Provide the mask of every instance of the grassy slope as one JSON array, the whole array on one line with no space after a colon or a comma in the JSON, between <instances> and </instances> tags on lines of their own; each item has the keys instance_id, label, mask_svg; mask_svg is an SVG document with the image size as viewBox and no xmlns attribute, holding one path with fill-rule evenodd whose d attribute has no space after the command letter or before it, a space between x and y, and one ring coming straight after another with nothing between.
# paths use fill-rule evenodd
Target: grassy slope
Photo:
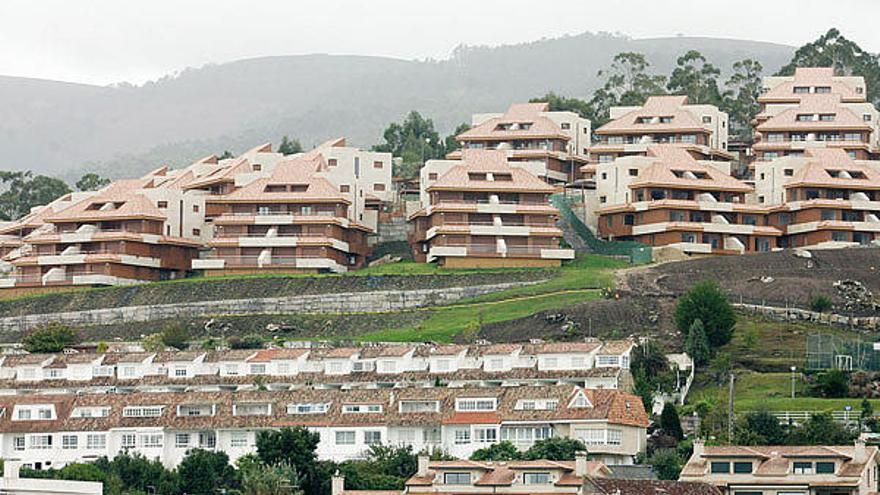
<instances>
[{"instance_id":1,"label":"grassy slope","mask_svg":"<svg viewBox=\"0 0 880 495\"><path fill-rule=\"evenodd\" d=\"M738 412L760 409L775 411L789 410L800 411L820 411L843 410L844 405L850 405L857 411L861 402L861 398L843 399L829 399L806 397L807 387L799 374L796 380L796 398L791 400L791 365L803 370L805 360L807 335L820 332L854 338L856 334L845 329L799 323L784 323L746 315L740 315L732 341L720 350L730 354L736 370L735 407ZM704 371L699 374L688 400L691 404L706 399L712 400L719 404L727 404L727 385L708 382ZM880 408L880 399L873 404Z\"/></svg>"},{"instance_id":2,"label":"grassy slope","mask_svg":"<svg viewBox=\"0 0 880 495\"><path fill-rule=\"evenodd\" d=\"M417 327L395 328L358 335L352 338L367 341L428 341L449 342L462 333L474 332L481 324L505 321L528 316L537 312L566 306L598 298L600 288L610 286L613 281L613 270L625 265L623 261L596 255L586 255L563 267L559 276L540 284L516 288L462 300L452 306L432 309L432 315Z\"/></svg>"}]
</instances>

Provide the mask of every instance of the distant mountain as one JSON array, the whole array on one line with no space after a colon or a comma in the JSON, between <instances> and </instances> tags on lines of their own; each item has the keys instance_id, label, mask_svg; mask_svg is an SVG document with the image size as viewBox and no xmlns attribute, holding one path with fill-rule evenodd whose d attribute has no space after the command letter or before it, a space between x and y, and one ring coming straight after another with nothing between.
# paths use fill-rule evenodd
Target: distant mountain
<instances>
[{"instance_id":1,"label":"distant mountain","mask_svg":"<svg viewBox=\"0 0 880 495\"><path fill-rule=\"evenodd\" d=\"M684 37L635 40L619 35L585 33L580 35L498 47L459 47L450 59L441 61L410 61L378 57L315 55L266 57L187 69L178 75L137 87L128 85L104 87L0 76L0 169L28 169L74 179L87 169L115 177L139 173L166 163L179 167L195 158L228 149L237 152L264 141L278 142L283 134L295 135L307 148L330 137L345 135L352 144L366 146L379 142L385 126L414 109L431 118L442 132L448 132L461 122L468 121L472 112L503 111L509 104L552 91L571 96L587 97L598 86L597 71L608 66L614 55L627 50L644 53L659 73L670 73L678 56L690 49L698 49L712 62L727 71L734 61L749 57L760 60L769 74L788 61L794 49L788 46L750 41Z\"/></svg>"}]
</instances>

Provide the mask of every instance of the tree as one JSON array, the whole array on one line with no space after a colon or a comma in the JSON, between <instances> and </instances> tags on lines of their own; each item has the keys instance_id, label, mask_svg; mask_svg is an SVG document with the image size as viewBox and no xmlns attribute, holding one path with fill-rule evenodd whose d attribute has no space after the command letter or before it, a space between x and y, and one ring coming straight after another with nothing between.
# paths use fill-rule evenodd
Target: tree
<instances>
[{"instance_id":1,"label":"tree","mask_svg":"<svg viewBox=\"0 0 880 495\"><path fill-rule=\"evenodd\" d=\"M231 336L226 339L229 348L234 349L258 349L263 347L263 338L256 334L250 334L243 337L235 336Z\"/></svg>"},{"instance_id":2,"label":"tree","mask_svg":"<svg viewBox=\"0 0 880 495\"><path fill-rule=\"evenodd\" d=\"M0 181L4 190L0 195L0 220L12 220L17 219L29 213L33 207L47 204L62 196L71 192L70 188L61 180L41 175L33 176L31 172L16 172L0 171Z\"/></svg>"},{"instance_id":3,"label":"tree","mask_svg":"<svg viewBox=\"0 0 880 495\"><path fill-rule=\"evenodd\" d=\"M832 67L837 75L858 75L864 77L867 88L867 99L875 105L880 105L880 56L865 51L855 43L842 36L838 29L833 28L813 42L805 44L797 50L789 63L781 68L776 75L793 75L797 67Z\"/></svg>"},{"instance_id":4,"label":"tree","mask_svg":"<svg viewBox=\"0 0 880 495\"><path fill-rule=\"evenodd\" d=\"M256 463L246 469L241 469L241 495L298 495L302 493L299 489L299 478L295 467L285 464L267 466L260 463Z\"/></svg>"},{"instance_id":5,"label":"tree","mask_svg":"<svg viewBox=\"0 0 880 495\"><path fill-rule=\"evenodd\" d=\"M790 433L787 439L787 444L792 445L843 445L850 444L855 436L846 430L843 425L835 422L830 412L814 413L801 427L793 429Z\"/></svg>"},{"instance_id":6,"label":"tree","mask_svg":"<svg viewBox=\"0 0 880 495\"><path fill-rule=\"evenodd\" d=\"M685 462L675 449L668 448L666 449L657 449L647 460L647 464L651 465L659 480L678 480L679 476Z\"/></svg>"},{"instance_id":7,"label":"tree","mask_svg":"<svg viewBox=\"0 0 880 495\"><path fill-rule=\"evenodd\" d=\"M704 328L702 321L696 318L691 324L687 333L686 342L686 352L694 361L695 365L701 366L708 362L712 354Z\"/></svg>"},{"instance_id":8,"label":"tree","mask_svg":"<svg viewBox=\"0 0 880 495\"><path fill-rule=\"evenodd\" d=\"M91 172L83 175L75 184L76 188L80 191L96 191L104 187L110 183L110 180L102 177L96 173Z\"/></svg>"},{"instance_id":9,"label":"tree","mask_svg":"<svg viewBox=\"0 0 880 495\"><path fill-rule=\"evenodd\" d=\"M229 456L224 452L220 451L214 452L202 449L193 449L187 452L177 469L179 480L179 488L181 492L196 495L212 495L217 493L222 489L227 489L235 488L238 484L238 479L236 471L229 463Z\"/></svg>"},{"instance_id":10,"label":"tree","mask_svg":"<svg viewBox=\"0 0 880 495\"><path fill-rule=\"evenodd\" d=\"M181 350L186 349L190 338L190 333L184 324L178 323L168 323L163 329L161 336L162 343L166 346Z\"/></svg>"},{"instance_id":11,"label":"tree","mask_svg":"<svg viewBox=\"0 0 880 495\"><path fill-rule=\"evenodd\" d=\"M757 100L761 92L762 84L762 74L763 66L755 59L745 59L734 63L731 75L726 82L726 90L723 102L722 109L728 113L730 118L730 130L732 134L741 139L751 142L751 121L761 108Z\"/></svg>"},{"instance_id":12,"label":"tree","mask_svg":"<svg viewBox=\"0 0 880 495\"><path fill-rule=\"evenodd\" d=\"M577 114L581 117L591 120L591 122L597 122L600 118L596 114L594 109L590 102L576 98L570 97L566 97L550 92L541 97L533 98L529 100L532 103L545 102L549 104L550 111L569 111Z\"/></svg>"},{"instance_id":13,"label":"tree","mask_svg":"<svg viewBox=\"0 0 880 495\"><path fill-rule=\"evenodd\" d=\"M502 441L481 449L476 450L471 456L469 460L480 461L507 461L520 459L522 456L517 447L511 441Z\"/></svg>"},{"instance_id":14,"label":"tree","mask_svg":"<svg viewBox=\"0 0 880 495\"><path fill-rule=\"evenodd\" d=\"M447 153L460 149L460 145L455 137L471 129L471 125L467 123L460 123L455 129L452 134L446 137L444 141L444 149L445 153Z\"/></svg>"},{"instance_id":15,"label":"tree","mask_svg":"<svg viewBox=\"0 0 880 495\"><path fill-rule=\"evenodd\" d=\"M595 92L589 103L593 110L594 121L592 126L599 127L608 122L610 107L620 105L642 105L648 96L665 94L666 77L662 75L653 75L648 73L649 63L643 54L632 52L623 52L615 56L609 69L599 71L597 76L606 78L604 85Z\"/></svg>"},{"instance_id":16,"label":"tree","mask_svg":"<svg viewBox=\"0 0 880 495\"><path fill-rule=\"evenodd\" d=\"M711 63L707 62L705 57L698 51L690 50L677 59L677 66L672 73L667 88L672 93L687 95L690 104L705 104L720 105L722 100L718 82L721 71Z\"/></svg>"},{"instance_id":17,"label":"tree","mask_svg":"<svg viewBox=\"0 0 880 495\"><path fill-rule=\"evenodd\" d=\"M364 459L345 461L338 466L340 473L345 477L347 489L356 490L403 490L405 483L417 470L417 457L411 446L399 447L372 445Z\"/></svg>"},{"instance_id":18,"label":"tree","mask_svg":"<svg viewBox=\"0 0 880 495\"><path fill-rule=\"evenodd\" d=\"M78 343L82 340L78 331L59 322L52 322L41 326L37 327L30 331L23 337L22 342L25 350L32 353L44 353L59 352L66 348Z\"/></svg>"},{"instance_id":19,"label":"tree","mask_svg":"<svg viewBox=\"0 0 880 495\"><path fill-rule=\"evenodd\" d=\"M157 333L148 335L142 338L141 345L145 351L150 352L160 352L165 350L167 346L164 344L162 333Z\"/></svg>"},{"instance_id":20,"label":"tree","mask_svg":"<svg viewBox=\"0 0 880 495\"><path fill-rule=\"evenodd\" d=\"M860 408L860 424L871 432L875 432L877 429L877 419L874 415L874 409L871 403L867 398L863 398Z\"/></svg>"},{"instance_id":21,"label":"tree","mask_svg":"<svg viewBox=\"0 0 880 495\"><path fill-rule=\"evenodd\" d=\"M698 319L702 321L710 346L717 349L730 341L736 321L736 316L732 307L714 281L707 280L696 284L685 294L679 298L675 311L675 318L678 329L686 335L694 321Z\"/></svg>"},{"instance_id":22,"label":"tree","mask_svg":"<svg viewBox=\"0 0 880 495\"><path fill-rule=\"evenodd\" d=\"M431 119L426 119L416 111L411 111L402 123L391 123L385 130L383 134L385 142L373 147L373 151L388 152L401 159L401 164L394 172L395 176L410 178L417 177L419 169L427 159L444 158L446 151L445 141L440 139Z\"/></svg>"},{"instance_id":23,"label":"tree","mask_svg":"<svg viewBox=\"0 0 880 495\"><path fill-rule=\"evenodd\" d=\"M534 460L543 459L561 461L570 460L574 460L576 452L587 452L587 446L580 440L572 438L558 436L537 441L524 453L522 457L527 460Z\"/></svg>"},{"instance_id":24,"label":"tree","mask_svg":"<svg viewBox=\"0 0 880 495\"><path fill-rule=\"evenodd\" d=\"M809 306L811 311L822 313L826 312L830 310L832 306L832 301L826 296L822 295L818 295L811 298L809 302Z\"/></svg>"},{"instance_id":25,"label":"tree","mask_svg":"<svg viewBox=\"0 0 880 495\"><path fill-rule=\"evenodd\" d=\"M177 476L175 472L169 471L157 460L149 460L140 454L130 455L126 453L120 453L112 461L104 457L98 459L94 464L108 475L108 480L118 480L117 482L125 493L138 492L146 493L150 491L161 494L180 493L177 484ZM107 490L108 495L114 493Z\"/></svg>"},{"instance_id":26,"label":"tree","mask_svg":"<svg viewBox=\"0 0 880 495\"><path fill-rule=\"evenodd\" d=\"M737 430L737 443L744 445L780 445L785 443L786 430L780 425L778 418L766 410L752 411L746 415L743 422Z\"/></svg>"},{"instance_id":27,"label":"tree","mask_svg":"<svg viewBox=\"0 0 880 495\"><path fill-rule=\"evenodd\" d=\"M285 156L290 155L301 153L303 152L303 147L298 139L292 139L285 135L282 139L280 146L278 148L278 152Z\"/></svg>"},{"instance_id":28,"label":"tree","mask_svg":"<svg viewBox=\"0 0 880 495\"><path fill-rule=\"evenodd\" d=\"M845 371L834 369L819 374L816 381L814 388L822 397L831 398L839 398L846 397L849 392L850 380L849 375Z\"/></svg>"},{"instance_id":29,"label":"tree","mask_svg":"<svg viewBox=\"0 0 880 495\"><path fill-rule=\"evenodd\" d=\"M322 493L323 485L317 460L316 450L320 440L320 434L301 427L285 428L275 431L259 431L256 438L257 456L260 461L267 465L286 464L295 467L300 477L302 488L306 495L318 495Z\"/></svg>"},{"instance_id":30,"label":"tree","mask_svg":"<svg viewBox=\"0 0 880 495\"><path fill-rule=\"evenodd\" d=\"M681 441L684 437L684 435L677 410L675 406L672 402L666 402L662 411L660 419L660 428L668 435L675 438L677 441Z\"/></svg>"}]
</instances>

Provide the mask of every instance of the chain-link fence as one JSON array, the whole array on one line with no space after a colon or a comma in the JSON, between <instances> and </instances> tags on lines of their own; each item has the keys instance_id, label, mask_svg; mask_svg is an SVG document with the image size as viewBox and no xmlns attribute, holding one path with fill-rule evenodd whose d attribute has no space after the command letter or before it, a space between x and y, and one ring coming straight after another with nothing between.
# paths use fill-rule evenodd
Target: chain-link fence
<instances>
[{"instance_id":1,"label":"chain-link fence","mask_svg":"<svg viewBox=\"0 0 880 495\"><path fill-rule=\"evenodd\" d=\"M847 339L831 334L818 333L807 336L806 366L807 370L823 370L830 369L880 371L880 353L875 348L875 342L859 339Z\"/></svg>"}]
</instances>

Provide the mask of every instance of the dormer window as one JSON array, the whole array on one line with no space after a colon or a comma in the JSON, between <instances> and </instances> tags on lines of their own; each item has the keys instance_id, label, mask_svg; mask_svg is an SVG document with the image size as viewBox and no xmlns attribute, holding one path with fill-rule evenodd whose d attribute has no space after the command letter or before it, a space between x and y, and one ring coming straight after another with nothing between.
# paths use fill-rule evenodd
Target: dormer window
<instances>
[{"instance_id":1,"label":"dormer window","mask_svg":"<svg viewBox=\"0 0 880 495\"><path fill-rule=\"evenodd\" d=\"M832 113L825 113L819 115L819 120L827 122L835 120L836 114Z\"/></svg>"},{"instance_id":2,"label":"dormer window","mask_svg":"<svg viewBox=\"0 0 880 495\"><path fill-rule=\"evenodd\" d=\"M497 406L497 399L493 398L482 398L476 399L464 398L462 399L456 399L456 411L465 412L488 411L495 411Z\"/></svg>"},{"instance_id":3,"label":"dormer window","mask_svg":"<svg viewBox=\"0 0 880 495\"><path fill-rule=\"evenodd\" d=\"M673 122L673 116L662 116L660 117L659 118L659 122L662 124L668 124Z\"/></svg>"},{"instance_id":4,"label":"dormer window","mask_svg":"<svg viewBox=\"0 0 880 495\"><path fill-rule=\"evenodd\" d=\"M512 176L511 174L501 173L494 173L493 176L494 181L499 182L497 181L504 182L512 182L513 180Z\"/></svg>"},{"instance_id":5,"label":"dormer window","mask_svg":"<svg viewBox=\"0 0 880 495\"><path fill-rule=\"evenodd\" d=\"M161 209L169 208L168 207L168 202L166 201L158 201L157 203L157 207Z\"/></svg>"},{"instance_id":6,"label":"dormer window","mask_svg":"<svg viewBox=\"0 0 880 495\"><path fill-rule=\"evenodd\" d=\"M449 472L443 474L443 483L449 485L467 485L471 483L471 477L470 473L466 472Z\"/></svg>"},{"instance_id":7,"label":"dormer window","mask_svg":"<svg viewBox=\"0 0 880 495\"><path fill-rule=\"evenodd\" d=\"M715 462L711 462L710 467L710 472L713 474L730 474L730 462Z\"/></svg>"},{"instance_id":8,"label":"dormer window","mask_svg":"<svg viewBox=\"0 0 880 495\"><path fill-rule=\"evenodd\" d=\"M809 86L795 86L793 89L794 94L807 94L811 91L810 90Z\"/></svg>"},{"instance_id":9,"label":"dormer window","mask_svg":"<svg viewBox=\"0 0 880 495\"><path fill-rule=\"evenodd\" d=\"M267 403L244 403L242 404L233 404L233 416L267 416L271 415L271 404Z\"/></svg>"},{"instance_id":10,"label":"dormer window","mask_svg":"<svg viewBox=\"0 0 880 495\"><path fill-rule=\"evenodd\" d=\"M550 484L550 472L533 472L531 473L523 473L523 484Z\"/></svg>"},{"instance_id":11,"label":"dormer window","mask_svg":"<svg viewBox=\"0 0 880 495\"><path fill-rule=\"evenodd\" d=\"M582 390L581 390L573 397L568 406L570 408L588 408L593 406Z\"/></svg>"},{"instance_id":12,"label":"dormer window","mask_svg":"<svg viewBox=\"0 0 880 495\"><path fill-rule=\"evenodd\" d=\"M650 116L642 116L637 118L637 123L642 124L650 124L654 118Z\"/></svg>"},{"instance_id":13,"label":"dormer window","mask_svg":"<svg viewBox=\"0 0 880 495\"><path fill-rule=\"evenodd\" d=\"M827 94L831 93L831 87L829 86L819 86L815 87L815 93L818 94Z\"/></svg>"},{"instance_id":14,"label":"dormer window","mask_svg":"<svg viewBox=\"0 0 880 495\"><path fill-rule=\"evenodd\" d=\"M468 175L469 180L474 181L484 181L487 179L487 175L484 173L469 172Z\"/></svg>"},{"instance_id":15,"label":"dormer window","mask_svg":"<svg viewBox=\"0 0 880 495\"><path fill-rule=\"evenodd\" d=\"M815 467L816 474L835 474L835 462L821 461L823 462L816 462Z\"/></svg>"},{"instance_id":16,"label":"dormer window","mask_svg":"<svg viewBox=\"0 0 880 495\"><path fill-rule=\"evenodd\" d=\"M813 462L793 462L793 473L796 474L809 475L813 474Z\"/></svg>"},{"instance_id":17,"label":"dormer window","mask_svg":"<svg viewBox=\"0 0 880 495\"><path fill-rule=\"evenodd\" d=\"M752 462L734 462L733 469L735 474L751 474L753 471L753 467Z\"/></svg>"},{"instance_id":18,"label":"dormer window","mask_svg":"<svg viewBox=\"0 0 880 495\"><path fill-rule=\"evenodd\" d=\"M712 117L707 115L703 116L702 117L702 122L705 124L710 124L712 121Z\"/></svg>"},{"instance_id":19,"label":"dormer window","mask_svg":"<svg viewBox=\"0 0 880 495\"><path fill-rule=\"evenodd\" d=\"M814 115L812 114L797 114L796 119L796 121L801 122L806 122L813 121L814 119Z\"/></svg>"},{"instance_id":20,"label":"dormer window","mask_svg":"<svg viewBox=\"0 0 880 495\"><path fill-rule=\"evenodd\" d=\"M381 405L377 404L347 404L343 406L343 413L382 413L383 409Z\"/></svg>"}]
</instances>

